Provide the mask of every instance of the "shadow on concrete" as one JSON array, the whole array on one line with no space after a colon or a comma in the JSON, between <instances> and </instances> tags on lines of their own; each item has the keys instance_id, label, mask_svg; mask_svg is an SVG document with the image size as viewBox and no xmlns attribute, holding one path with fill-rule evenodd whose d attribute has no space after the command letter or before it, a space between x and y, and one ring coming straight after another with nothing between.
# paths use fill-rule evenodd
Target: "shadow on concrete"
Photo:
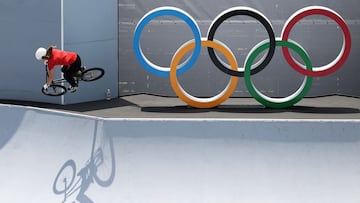
<instances>
[{"instance_id":1,"label":"shadow on concrete","mask_svg":"<svg viewBox=\"0 0 360 203\"><path fill-rule=\"evenodd\" d=\"M93 141L90 158L87 161L84 167L76 171L76 164L74 160L70 159L63 164L56 176L53 185L53 191L55 194L64 196L63 203L68 202L68 198L76 194L77 192L76 199L79 203L92 203L94 202L86 193L92 184L95 183L103 187L109 187L114 181L116 172L115 159L115 154L112 137L104 134L98 127L98 120L95 125Z\"/></svg>"},{"instance_id":2,"label":"shadow on concrete","mask_svg":"<svg viewBox=\"0 0 360 203\"><path fill-rule=\"evenodd\" d=\"M80 112L85 112L89 111L102 110L110 108L122 107L127 106L137 106L136 104L132 103L121 98L116 98L118 99L107 100L103 100L88 102L73 104L63 105L38 102L25 101L7 100L0 100L0 103L6 104L10 104L28 106L41 108L45 108L59 110L64 110Z\"/></svg>"},{"instance_id":3,"label":"shadow on concrete","mask_svg":"<svg viewBox=\"0 0 360 203\"><path fill-rule=\"evenodd\" d=\"M345 107L321 107L299 106L294 106L290 108L282 109L277 109L267 108L261 105L221 105L215 108L204 109L192 108L194 107L183 105L185 106L178 106L144 107L141 108L141 111L145 112L162 113L202 113L211 112L234 113L257 113L261 114L272 113L279 113L288 112L301 113L324 114L351 114L360 113L360 109Z\"/></svg>"},{"instance_id":4,"label":"shadow on concrete","mask_svg":"<svg viewBox=\"0 0 360 203\"><path fill-rule=\"evenodd\" d=\"M360 119L360 109L358 103L358 99L351 100L347 97L342 97L338 96L332 97L321 97L308 99L306 105L296 105L292 107L284 109L277 109L267 108L262 105L257 103L233 104L224 104L214 108L204 109L195 108L173 99L165 97L142 94L140 95L135 95L113 99L108 101L104 100L64 105L44 103L22 101L0 100L0 103L13 104L58 110L61 111L68 111L105 117L154 117L154 113L159 113L158 117L163 117L166 113L170 117L177 117L181 114L186 117L199 117L203 116L207 117L211 116L216 117L252 117L270 116L276 118L281 115L284 118L293 117L287 113L297 114L301 117L313 118L311 116L320 116L326 118L337 118ZM326 107L327 100L332 102ZM121 108L123 107L136 107L134 108ZM111 109L110 112L105 110Z\"/></svg>"}]
</instances>

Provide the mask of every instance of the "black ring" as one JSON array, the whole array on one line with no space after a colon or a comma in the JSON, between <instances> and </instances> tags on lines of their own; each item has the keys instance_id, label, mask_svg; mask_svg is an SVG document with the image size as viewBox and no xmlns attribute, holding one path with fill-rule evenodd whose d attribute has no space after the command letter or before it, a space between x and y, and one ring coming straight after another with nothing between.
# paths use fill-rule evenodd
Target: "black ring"
<instances>
[{"instance_id":1,"label":"black ring","mask_svg":"<svg viewBox=\"0 0 360 203\"><path fill-rule=\"evenodd\" d=\"M251 75L255 74L259 72L265 68L270 62L274 54L276 46L276 41L274 31L269 21L257 12L250 10L245 9L247 8L243 8L230 11L217 18L212 24L212 25L209 29L208 36L208 40L213 41L215 33L218 27L226 20L231 17L239 15L244 15L252 17L259 21L265 28L267 30L269 37L270 46L265 59L255 68L251 70ZM210 57L213 62L219 69L225 73L233 76L242 77L244 76L244 72L234 71L230 69L223 65L216 55L214 49L208 46L208 52Z\"/></svg>"}]
</instances>

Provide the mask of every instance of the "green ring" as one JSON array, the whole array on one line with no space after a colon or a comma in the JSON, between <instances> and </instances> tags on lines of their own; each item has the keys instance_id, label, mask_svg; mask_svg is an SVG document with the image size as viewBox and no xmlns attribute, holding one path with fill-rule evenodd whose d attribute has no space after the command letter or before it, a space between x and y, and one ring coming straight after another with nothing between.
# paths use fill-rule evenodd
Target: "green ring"
<instances>
[{"instance_id":1,"label":"green ring","mask_svg":"<svg viewBox=\"0 0 360 203\"><path fill-rule=\"evenodd\" d=\"M260 103L267 107L272 108L287 108L292 106L299 101L306 95L310 88L312 84L312 77L306 76L304 81L300 88L293 94L287 97L279 99L280 98L271 98L264 95L257 90L253 84L251 80L251 67L254 61L258 55L270 47L270 43L266 40L259 43L249 54L245 62L245 70L244 77L245 83L250 94ZM305 63L307 70L311 71L313 67L309 56L306 52L301 46L290 41L284 41L277 39L276 42L276 46L288 47L296 52L302 58Z\"/></svg>"}]
</instances>

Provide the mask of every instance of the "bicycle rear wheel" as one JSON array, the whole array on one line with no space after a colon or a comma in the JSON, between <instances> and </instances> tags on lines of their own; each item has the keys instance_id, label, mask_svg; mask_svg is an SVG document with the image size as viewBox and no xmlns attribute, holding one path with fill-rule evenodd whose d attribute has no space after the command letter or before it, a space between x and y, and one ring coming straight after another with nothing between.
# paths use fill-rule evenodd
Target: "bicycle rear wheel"
<instances>
[{"instance_id":1,"label":"bicycle rear wheel","mask_svg":"<svg viewBox=\"0 0 360 203\"><path fill-rule=\"evenodd\" d=\"M42 93L49 96L59 96L64 95L67 91L66 87L65 87L61 85L54 84L50 85L47 89L42 88Z\"/></svg>"},{"instance_id":2,"label":"bicycle rear wheel","mask_svg":"<svg viewBox=\"0 0 360 203\"><path fill-rule=\"evenodd\" d=\"M94 144L94 151L92 156L94 160L93 160L96 167L96 170L94 176L95 181L101 186L103 187L107 187L111 185L114 180L116 171L115 160L115 153L112 139L111 135L105 134L103 130L103 124L104 123L100 122L96 125L100 125L100 127L96 129L96 140Z\"/></svg>"},{"instance_id":3,"label":"bicycle rear wheel","mask_svg":"<svg viewBox=\"0 0 360 203\"><path fill-rule=\"evenodd\" d=\"M102 76L103 78L104 73L105 73L104 69L97 67L93 67L95 68L90 68L85 70L82 74L82 80L85 81L94 81L100 79Z\"/></svg>"}]
</instances>

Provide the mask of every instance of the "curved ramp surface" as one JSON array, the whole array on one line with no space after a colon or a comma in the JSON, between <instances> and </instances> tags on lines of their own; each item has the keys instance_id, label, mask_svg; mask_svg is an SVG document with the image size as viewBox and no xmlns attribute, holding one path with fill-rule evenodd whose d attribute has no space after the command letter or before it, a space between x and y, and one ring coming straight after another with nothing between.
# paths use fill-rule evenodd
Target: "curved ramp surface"
<instances>
[{"instance_id":1,"label":"curved ramp surface","mask_svg":"<svg viewBox=\"0 0 360 203\"><path fill-rule=\"evenodd\" d=\"M200 202L215 203L235 202L258 203L329 203L358 203L360 199L360 120L312 120L236 119L106 119L12 105L0 105L1 118L0 129L0 192L0 202L14 203L23 202L31 203L47 202L146 203L196 203Z\"/></svg>"}]
</instances>

